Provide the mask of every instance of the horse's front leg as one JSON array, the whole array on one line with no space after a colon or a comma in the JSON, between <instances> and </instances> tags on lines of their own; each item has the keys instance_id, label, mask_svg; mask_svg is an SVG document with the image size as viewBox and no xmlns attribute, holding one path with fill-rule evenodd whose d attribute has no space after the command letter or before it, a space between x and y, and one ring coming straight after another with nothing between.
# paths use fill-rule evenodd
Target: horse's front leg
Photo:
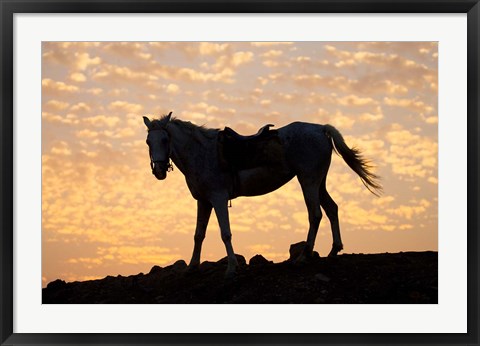
<instances>
[{"instance_id":1,"label":"horse's front leg","mask_svg":"<svg viewBox=\"0 0 480 346\"><path fill-rule=\"evenodd\" d=\"M228 265L227 270L225 274L226 278L230 278L234 276L236 272L238 266L238 262L234 252L231 240L232 237L231 232L229 220L228 205L227 206L228 200L227 198L218 198L212 201L212 202L219 224L221 231L221 237L225 245L227 253L228 259Z\"/></svg>"},{"instance_id":2,"label":"horse's front leg","mask_svg":"<svg viewBox=\"0 0 480 346\"><path fill-rule=\"evenodd\" d=\"M205 237L207 227L212 210L212 206L210 202L202 200L197 200L197 220L195 233L194 238L194 248L191 260L189 264L189 269L197 268L200 263L200 259L202 244Z\"/></svg>"}]
</instances>

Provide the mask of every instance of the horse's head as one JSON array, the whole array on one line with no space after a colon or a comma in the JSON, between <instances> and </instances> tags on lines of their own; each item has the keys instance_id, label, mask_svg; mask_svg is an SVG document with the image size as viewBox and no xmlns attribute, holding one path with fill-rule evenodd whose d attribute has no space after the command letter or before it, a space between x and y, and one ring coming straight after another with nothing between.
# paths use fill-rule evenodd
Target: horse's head
<instances>
[{"instance_id":1,"label":"horse's head","mask_svg":"<svg viewBox=\"0 0 480 346\"><path fill-rule=\"evenodd\" d=\"M157 179L162 180L166 178L167 172L173 169L172 165L169 163L170 159L170 137L166 129L166 126L170 120L172 112L168 115L158 120L154 120L150 121L147 117L143 116L144 122L148 129L148 133L146 142L149 147L150 164L152 171L152 173Z\"/></svg>"}]
</instances>

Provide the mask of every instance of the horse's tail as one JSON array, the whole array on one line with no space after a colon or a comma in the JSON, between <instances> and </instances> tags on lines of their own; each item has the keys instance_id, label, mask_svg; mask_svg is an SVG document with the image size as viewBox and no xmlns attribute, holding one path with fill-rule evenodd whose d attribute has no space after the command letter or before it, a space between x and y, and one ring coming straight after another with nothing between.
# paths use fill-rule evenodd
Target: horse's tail
<instances>
[{"instance_id":1,"label":"horse's tail","mask_svg":"<svg viewBox=\"0 0 480 346\"><path fill-rule=\"evenodd\" d=\"M377 196L379 196L382 191L382 187L379 182L380 178L378 176L371 172L371 167L370 162L363 157L357 148L349 148L345 142L340 132L334 127L328 124L324 125L324 132L332 141L335 152L340 155L351 169L358 174L362 182L370 192Z\"/></svg>"}]
</instances>

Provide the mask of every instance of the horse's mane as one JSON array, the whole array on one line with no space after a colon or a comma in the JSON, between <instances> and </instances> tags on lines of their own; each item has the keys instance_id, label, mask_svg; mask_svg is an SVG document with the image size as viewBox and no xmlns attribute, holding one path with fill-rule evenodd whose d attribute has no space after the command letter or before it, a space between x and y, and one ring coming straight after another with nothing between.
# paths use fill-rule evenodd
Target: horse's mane
<instances>
[{"instance_id":1,"label":"horse's mane","mask_svg":"<svg viewBox=\"0 0 480 346\"><path fill-rule=\"evenodd\" d=\"M168 123L172 123L190 131L190 132L194 132L199 133L208 138L214 138L218 133L219 129L208 128L203 125L198 125L194 124L189 121L184 121L179 119L175 117L171 117L168 121L168 115L165 115L158 119L153 119L150 124L151 124L151 130L159 129L163 129Z\"/></svg>"}]
</instances>

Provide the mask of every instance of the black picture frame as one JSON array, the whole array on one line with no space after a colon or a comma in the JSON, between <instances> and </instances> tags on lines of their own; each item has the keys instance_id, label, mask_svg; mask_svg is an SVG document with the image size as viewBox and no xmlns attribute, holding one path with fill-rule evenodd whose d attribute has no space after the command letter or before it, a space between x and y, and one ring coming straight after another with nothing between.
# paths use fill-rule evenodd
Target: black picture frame
<instances>
[{"instance_id":1,"label":"black picture frame","mask_svg":"<svg viewBox=\"0 0 480 346\"><path fill-rule=\"evenodd\" d=\"M64 0L17 1L12 0L0 0L1 22L1 115L0 119L1 139L0 176L2 197L0 210L1 230L0 234L1 248L1 306L0 341L2 345L146 345L191 345L204 344L239 345L269 344L310 345L314 344L331 345L351 344L362 345L371 344L478 345L479 311L478 293L479 289L478 260L479 243L478 206L479 186L479 112L480 84L479 53L480 48L479 29L480 5L478 0L301 0L236 0L232 1L222 0L166 0L123 0L119 1L99 0L68 1ZM468 237L468 288L467 333L463 334L287 334L95 334L27 334L13 333L13 228L13 183L14 179L13 164L13 18L15 13L463 13L467 13L468 71L467 119L468 167Z\"/></svg>"}]
</instances>

